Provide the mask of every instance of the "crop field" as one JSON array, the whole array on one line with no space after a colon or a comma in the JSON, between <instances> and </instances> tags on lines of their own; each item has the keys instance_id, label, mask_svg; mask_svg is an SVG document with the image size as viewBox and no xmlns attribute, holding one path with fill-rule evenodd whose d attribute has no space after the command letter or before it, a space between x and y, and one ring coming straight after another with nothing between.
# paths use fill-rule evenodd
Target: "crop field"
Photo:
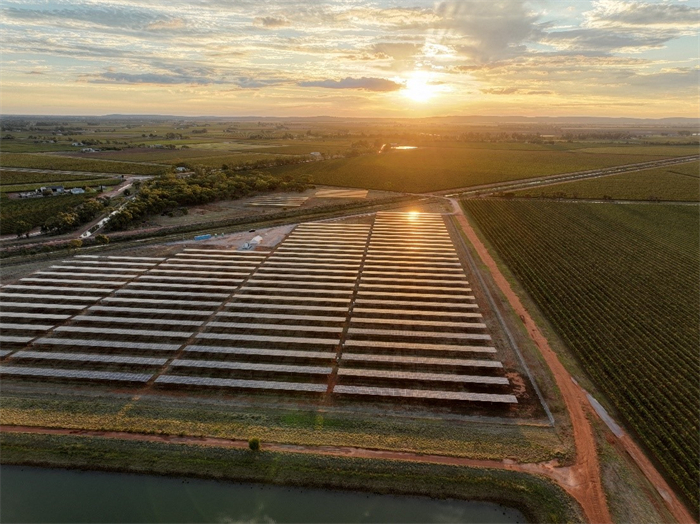
<instances>
[{"instance_id":1,"label":"crop field","mask_svg":"<svg viewBox=\"0 0 700 524\"><path fill-rule=\"evenodd\" d=\"M314 182L318 184L411 192L426 192L500 182L581 170L607 167L662 158L644 155L601 154L581 153L577 151L534 151L507 149L495 154L489 149L427 147L411 150L394 151L384 154L363 156L275 168L270 171L277 175L312 175Z\"/></svg>"},{"instance_id":2,"label":"crop field","mask_svg":"<svg viewBox=\"0 0 700 524\"><path fill-rule=\"evenodd\" d=\"M591 199L600 199L607 197L614 199L643 200L656 199L668 201L700 201L700 163L696 162L677 165L591 179L557 184L536 189L530 189L517 192L516 196L553 197Z\"/></svg>"},{"instance_id":3,"label":"crop field","mask_svg":"<svg viewBox=\"0 0 700 524\"><path fill-rule=\"evenodd\" d=\"M26 153L49 152L72 151L80 149L67 144L63 144L57 143L53 144L49 143L37 143L12 140L3 140L1 146L2 153Z\"/></svg>"},{"instance_id":4,"label":"crop field","mask_svg":"<svg viewBox=\"0 0 700 524\"><path fill-rule=\"evenodd\" d=\"M620 415L655 457L693 505L697 506L698 452L697 441L700 407L699 364L698 360L700 275L699 212L696 206L632 204L627 205L489 200L466 200L463 205L501 258L542 311L591 378L618 410Z\"/></svg>"},{"instance_id":5,"label":"crop field","mask_svg":"<svg viewBox=\"0 0 700 524\"><path fill-rule=\"evenodd\" d=\"M145 165L134 163L104 161L88 159L74 158L64 156L43 154L32 154L4 153L0 158L0 163L3 168L31 168L57 170L80 171L108 173L116 173L150 175L164 173L168 168L164 166Z\"/></svg>"},{"instance_id":6,"label":"crop field","mask_svg":"<svg viewBox=\"0 0 700 524\"><path fill-rule=\"evenodd\" d=\"M180 162L186 162L197 163L197 159L202 158L225 156L238 156L238 154L244 155L248 152L242 152L238 153L222 151L216 151L197 149L193 148L189 149L156 149L134 148L125 149L120 151L106 151L88 154L71 154L80 158L101 159L105 159L132 162L148 162L174 164Z\"/></svg>"},{"instance_id":7,"label":"crop field","mask_svg":"<svg viewBox=\"0 0 700 524\"><path fill-rule=\"evenodd\" d=\"M84 194L80 195L64 195L40 198L10 200L3 197L0 201L0 234L5 235L15 233L18 224L21 220L33 227L41 226L46 220L60 212L71 210L87 199L89 195Z\"/></svg>"},{"instance_id":8,"label":"crop field","mask_svg":"<svg viewBox=\"0 0 700 524\"><path fill-rule=\"evenodd\" d=\"M28 184L46 184L57 185L67 181L83 181L86 183L92 183L92 180L100 179L101 177L94 175L76 175L71 177L64 174L26 172L2 170L0 173L0 186Z\"/></svg>"},{"instance_id":9,"label":"crop field","mask_svg":"<svg viewBox=\"0 0 700 524\"><path fill-rule=\"evenodd\" d=\"M601 145L593 148L578 149L580 153L585 153L623 155L642 155L670 157L694 155L699 151L696 145L629 145L609 146Z\"/></svg>"},{"instance_id":10,"label":"crop field","mask_svg":"<svg viewBox=\"0 0 700 524\"><path fill-rule=\"evenodd\" d=\"M343 405L370 402L402 409L408 405L454 412L521 416L520 404L537 403L529 387L511 382L518 372L502 362L509 357L494 342L440 214L378 213L372 224L312 223L299 225L272 252L190 247L169 258L79 255L2 288L2 378L134 385L181 391L223 391L240 395L279 395L283 398Z\"/></svg>"},{"instance_id":11,"label":"crop field","mask_svg":"<svg viewBox=\"0 0 700 524\"><path fill-rule=\"evenodd\" d=\"M115 178L84 178L86 179L61 180L46 182L27 184L0 185L0 193L9 193L35 190L43 185L57 185L62 186L66 189L87 187L110 186L118 185L122 180Z\"/></svg>"},{"instance_id":12,"label":"crop field","mask_svg":"<svg viewBox=\"0 0 700 524\"><path fill-rule=\"evenodd\" d=\"M186 161L190 164L216 168L220 168L225 164L232 167L242 165L250 162L263 161L273 161L278 155L259 153L246 152L242 153L223 155L213 155L187 160L171 160L166 162L169 164L176 164L182 161Z\"/></svg>"},{"instance_id":13,"label":"crop field","mask_svg":"<svg viewBox=\"0 0 700 524\"><path fill-rule=\"evenodd\" d=\"M271 158L275 156L300 156L305 157L312 152L320 152L326 154L343 154L351 143L347 141L301 141L288 144L271 142L253 143L235 143L228 141L223 141L218 143L192 144L186 149L160 149L130 148L119 151L104 151L96 153L84 154L77 152L70 153L71 156L94 159L107 159L121 161L146 162L160 162L170 164L185 162L219 167L224 163L235 165L258 159ZM174 143L178 148L182 144Z\"/></svg>"}]
</instances>

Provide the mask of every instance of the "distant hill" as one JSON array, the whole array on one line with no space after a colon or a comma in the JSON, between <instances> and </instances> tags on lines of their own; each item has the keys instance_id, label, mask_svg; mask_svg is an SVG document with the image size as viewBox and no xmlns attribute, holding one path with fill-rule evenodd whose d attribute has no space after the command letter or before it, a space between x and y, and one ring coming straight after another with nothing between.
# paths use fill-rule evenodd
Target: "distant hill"
<instances>
[{"instance_id":1,"label":"distant hill","mask_svg":"<svg viewBox=\"0 0 700 524\"><path fill-rule=\"evenodd\" d=\"M599 117L575 116L562 116L558 117L538 116L533 117L513 115L509 116L488 116L476 115L423 117L425 118L357 118L322 115L310 117L233 116L220 117L208 116L190 116L143 114L111 114L100 116L64 115L60 116L30 115L2 115L2 118L61 119L101 120L168 121L176 120L183 121L228 121L255 122L259 121L276 122L290 121L305 122L371 122L375 123L404 121L464 125L493 125L516 124L570 125L583 126L665 126L700 127L700 119L679 117L659 118Z\"/></svg>"}]
</instances>

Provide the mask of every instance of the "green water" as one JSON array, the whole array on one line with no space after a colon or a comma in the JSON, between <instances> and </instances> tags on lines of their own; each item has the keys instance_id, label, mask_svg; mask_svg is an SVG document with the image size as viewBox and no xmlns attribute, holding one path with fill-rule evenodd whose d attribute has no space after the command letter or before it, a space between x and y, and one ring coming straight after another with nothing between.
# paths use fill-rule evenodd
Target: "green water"
<instances>
[{"instance_id":1,"label":"green water","mask_svg":"<svg viewBox=\"0 0 700 524\"><path fill-rule=\"evenodd\" d=\"M381 495L325 490L291 488L258 484L248 484L127 474L8 466L0 467L0 521L4 523L17 522L64 522L69 523L141 522L302 523L367 523L371 522L434 523L522 523L527 522L521 512L495 504L454 500L435 500L427 498Z\"/></svg>"}]
</instances>

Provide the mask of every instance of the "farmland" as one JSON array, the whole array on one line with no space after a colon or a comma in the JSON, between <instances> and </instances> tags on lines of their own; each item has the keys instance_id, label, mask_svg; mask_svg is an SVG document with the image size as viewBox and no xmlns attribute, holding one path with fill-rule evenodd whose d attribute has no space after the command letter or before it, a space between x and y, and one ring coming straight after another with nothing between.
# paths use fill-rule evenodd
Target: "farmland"
<instances>
[{"instance_id":1,"label":"farmland","mask_svg":"<svg viewBox=\"0 0 700 524\"><path fill-rule=\"evenodd\" d=\"M87 199L88 195L82 194L80 195L65 195L41 198L14 200L3 198L0 205L0 234L14 234L20 222L24 222L31 228L42 225L45 221L59 213L72 210Z\"/></svg>"},{"instance_id":2,"label":"farmland","mask_svg":"<svg viewBox=\"0 0 700 524\"><path fill-rule=\"evenodd\" d=\"M426 192L527 178L653 160L663 156L582 153L578 150L568 151L537 151L505 149L495 154L493 150L449 147L445 148L436 146L392 152L378 155L367 155L321 162L275 168L271 172L280 176L307 174L311 175L315 183L330 185L413 192Z\"/></svg>"},{"instance_id":3,"label":"farmland","mask_svg":"<svg viewBox=\"0 0 700 524\"><path fill-rule=\"evenodd\" d=\"M637 200L696 201L700 200L700 163L696 162L684 164L578 181L562 183L535 189L524 190L516 193L517 196L555 197L566 198L597 199L603 198Z\"/></svg>"},{"instance_id":4,"label":"farmland","mask_svg":"<svg viewBox=\"0 0 700 524\"><path fill-rule=\"evenodd\" d=\"M110 178L105 178L99 175L70 175L58 173L44 173L9 171L5 170L0 172L0 193L4 194L9 193L34 190L42 186L62 186L66 189L78 187L84 187L111 186L119 184L122 180L116 177Z\"/></svg>"},{"instance_id":5,"label":"farmland","mask_svg":"<svg viewBox=\"0 0 700 524\"><path fill-rule=\"evenodd\" d=\"M77 188L105 186L112 186L120 184L121 180L116 178L85 178L87 179L69 180L59 180L48 182L43 181L29 184L0 185L0 193L9 193L27 191L32 191L43 185L55 185L62 186L66 189Z\"/></svg>"},{"instance_id":6,"label":"farmland","mask_svg":"<svg viewBox=\"0 0 700 524\"><path fill-rule=\"evenodd\" d=\"M657 205L574 204L536 201L468 200L463 205L498 254L546 317L586 372L617 409L619 414L656 458L693 506L697 506L698 451L697 446L699 399L697 348L698 339L699 249L698 210L695 206Z\"/></svg>"},{"instance_id":7,"label":"farmland","mask_svg":"<svg viewBox=\"0 0 700 524\"><path fill-rule=\"evenodd\" d=\"M68 175L64 174L24 172L4 170L0 172L0 186L24 185L37 184L43 184L58 185L68 181L82 181L86 184L91 185L95 185L94 181L102 178L96 175ZM109 180L118 180L117 178Z\"/></svg>"},{"instance_id":8,"label":"farmland","mask_svg":"<svg viewBox=\"0 0 700 524\"><path fill-rule=\"evenodd\" d=\"M0 163L3 168L30 168L54 170L81 171L91 172L154 175L166 172L168 168L164 166L150 165L122 162L102 161L90 159L81 159L55 155L38 154L4 153L0 159Z\"/></svg>"}]
</instances>

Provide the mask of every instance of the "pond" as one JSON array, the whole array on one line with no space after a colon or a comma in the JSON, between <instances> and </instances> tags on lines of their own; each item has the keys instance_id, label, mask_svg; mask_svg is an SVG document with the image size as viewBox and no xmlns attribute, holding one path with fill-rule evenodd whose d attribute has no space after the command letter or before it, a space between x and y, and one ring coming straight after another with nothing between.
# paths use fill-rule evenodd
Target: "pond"
<instances>
[{"instance_id":1,"label":"pond","mask_svg":"<svg viewBox=\"0 0 700 524\"><path fill-rule=\"evenodd\" d=\"M315 489L307 489L268 485L128 474L14 466L3 466L0 470L0 522L95 522L197 522L291 523L295 522L362 523L370 522L477 523L526 523L522 512L496 504L455 500L438 500L422 497L395 496Z\"/></svg>"}]
</instances>

